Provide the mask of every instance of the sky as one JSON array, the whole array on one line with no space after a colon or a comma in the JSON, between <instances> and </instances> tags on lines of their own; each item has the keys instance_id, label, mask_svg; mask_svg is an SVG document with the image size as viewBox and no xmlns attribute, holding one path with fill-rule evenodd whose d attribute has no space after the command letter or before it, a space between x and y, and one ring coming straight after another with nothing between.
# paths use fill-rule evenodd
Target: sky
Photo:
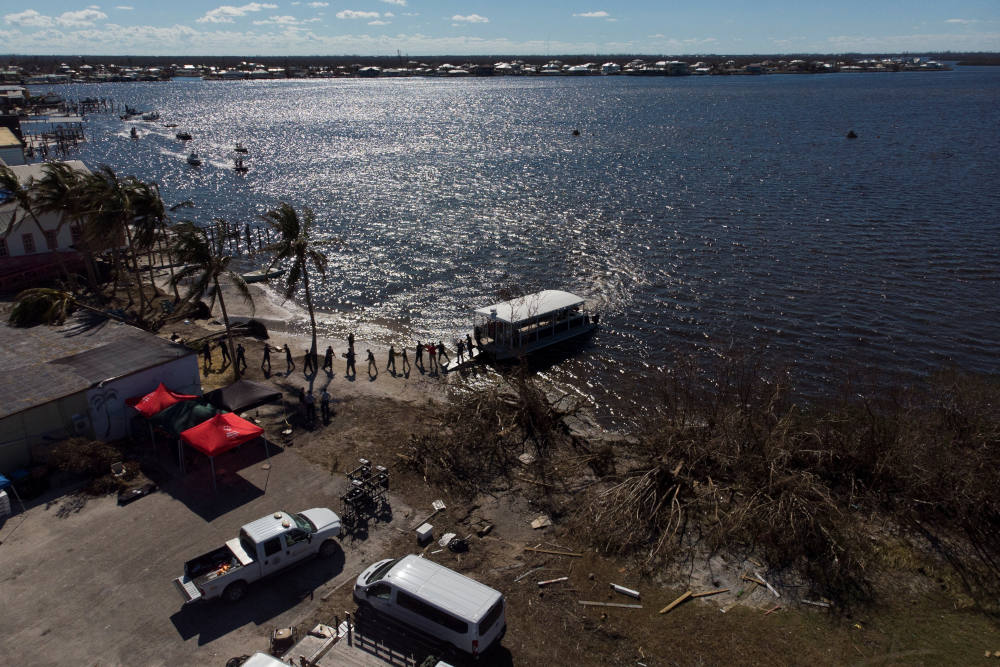
<instances>
[{"instance_id":1,"label":"sky","mask_svg":"<svg viewBox=\"0 0 1000 667\"><path fill-rule=\"evenodd\" d=\"M915 53L937 51L1000 51L1000 0L835 0L797 3L773 0L710 0L706 2L668 2L661 0L512 0L488 2L479 0L279 0L233 4L187 0L122 0L122 4L91 4L62 0L0 0L0 53L78 55L235 55L239 56L322 55L396 56L463 55L651 54L656 55L815 53Z\"/></svg>"}]
</instances>

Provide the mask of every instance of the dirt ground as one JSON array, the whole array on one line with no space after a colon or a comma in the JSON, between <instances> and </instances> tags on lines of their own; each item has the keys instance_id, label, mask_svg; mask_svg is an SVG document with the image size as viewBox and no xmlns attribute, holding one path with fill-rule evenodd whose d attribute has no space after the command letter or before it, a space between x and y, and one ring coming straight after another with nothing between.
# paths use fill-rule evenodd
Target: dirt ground
<instances>
[{"instance_id":1,"label":"dirt ground","mask_svg":"<svg viewBox=\"0 0 1000 667\"><path fill-rule=\"evenodd\" d=\"M478 664L555 665L849 664L971 665L983 660L986 651L1000 651L1000 628L994 621L970 608L945 585L914 584L910 573L884 577L879 594L881 605L851 614L838 613L798 602L794 582L784 582L780 599L765 588L741 579L742 574L761 569L752 559L727 561L717 556L678 571L638 574L638 565L598 555L578 525L555 518L552 526L533 530L530 522L544 512L545 501L532 481L469 502L447 488L434 488L405 461L410 437L434 428L449 390L461 388L462 377L430 378L416 374L414 391L374 390L380 384L412 382L383 372L377 380L358 387L338 375L326 378L336 399L331 424L311 430L297 428L293 446L302 456L332 472L346 472L362 457L390 466L393 490L415 511L402 517L402 528L373 525L372 531L396 531L386 542L394 555L415 551L502 591L508 600L508 631L502 649L484 657ZM431 513L431 500L443 499L449 508L430 519L437 537L448 531L469 539L469 551L457 554L433 542L423 550L416 545L412 530ZM300 631L355 610L349 585L336 591L300 624ZM702 592L729 588L726 592L686 601L666 614L657 613L685 591ZM640 591L640 601L612 591L611 583ZM641 608L582 606L579 600L618 604L641 604ZM524 550L526 546L580 554L578 558ZM306 381L300 373L288 378L270 378L280 386ZM569 579L539 587L539 582L563 577ZM264 379L258 369L250 369L251 379Z\"/></svg>"}]
</instances>

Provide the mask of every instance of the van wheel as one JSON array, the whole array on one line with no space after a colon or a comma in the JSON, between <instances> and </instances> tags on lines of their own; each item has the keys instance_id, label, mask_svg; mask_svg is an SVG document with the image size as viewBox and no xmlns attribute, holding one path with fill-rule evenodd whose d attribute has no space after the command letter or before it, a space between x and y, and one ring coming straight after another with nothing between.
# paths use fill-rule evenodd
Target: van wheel
<instances>
[{"instance_id":1,"label":"van wheel","mask_svg":"<svg viewBox=\"0 0 1000 667\"><path fill-rule=\"evenodd\" d=\"M321 557L326 558L332 557L336 553L338 546L335 541L328 539L323 542L320 547L319 553Z\"/></svg>"},{"instance_id":2,"label":"van wheel","mask_svg":"<svg viewBox=\"0 0 1000 667\"><path fill-rule=\"evenodd\" d=\"M223 592L223 598L228 602L233 603L238 601L244 597L248 585L243 581L236 581L225 588Z\"/></svg>"}]
</instances>

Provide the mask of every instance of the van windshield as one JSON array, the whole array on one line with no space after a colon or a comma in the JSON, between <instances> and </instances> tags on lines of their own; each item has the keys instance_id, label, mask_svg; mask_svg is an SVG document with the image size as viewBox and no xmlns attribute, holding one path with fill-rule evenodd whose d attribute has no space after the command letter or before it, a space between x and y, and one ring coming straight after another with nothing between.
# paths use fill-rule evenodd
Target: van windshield
<instances>
[{"instance_id":1,"label":"van windshield","mask_svg":"<svg viewBox=\"0 0 1000 667\"><path fill-rule=\"evenodd\" d=\"M366 580L366 584L369 584L381 580L388 572L400 559L394 559L376 568Z\"/></svg>"}]
</instances>

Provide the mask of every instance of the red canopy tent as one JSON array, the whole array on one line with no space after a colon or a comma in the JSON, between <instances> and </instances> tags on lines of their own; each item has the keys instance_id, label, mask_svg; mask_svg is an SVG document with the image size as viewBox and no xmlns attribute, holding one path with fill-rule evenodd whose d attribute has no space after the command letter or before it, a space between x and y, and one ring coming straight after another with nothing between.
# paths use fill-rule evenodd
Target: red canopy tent
<instances>
[{"instance_id":1,"label":"red canopy tent","mask_svg":"<svg viewBox=\"0 0 1000 667\"><path fill-rule=\"evenodd\" d=\"M186 430L180 434L181 440L209 456L212 470L213 490L216 484L214 461L215 456L263 435L264 432L262 428L232 413L224 413L215 416L208 420ZM265 437L265 452L267 455L267 442Z\"/></svg>"},{"instance_id":2,"label":"red canopy tent","mask_svg":"<svg viewBox=\"0 0 1000 667\"><path fill-rule=\"evenodd\" d=\"M130 398L126 400L126 404L134 408L147 419L161 411L179 402L198 398L198 395L189 395L179 394L167 389L162 381L155 390L144 396Z\"/></svg>"}]
</instances>

